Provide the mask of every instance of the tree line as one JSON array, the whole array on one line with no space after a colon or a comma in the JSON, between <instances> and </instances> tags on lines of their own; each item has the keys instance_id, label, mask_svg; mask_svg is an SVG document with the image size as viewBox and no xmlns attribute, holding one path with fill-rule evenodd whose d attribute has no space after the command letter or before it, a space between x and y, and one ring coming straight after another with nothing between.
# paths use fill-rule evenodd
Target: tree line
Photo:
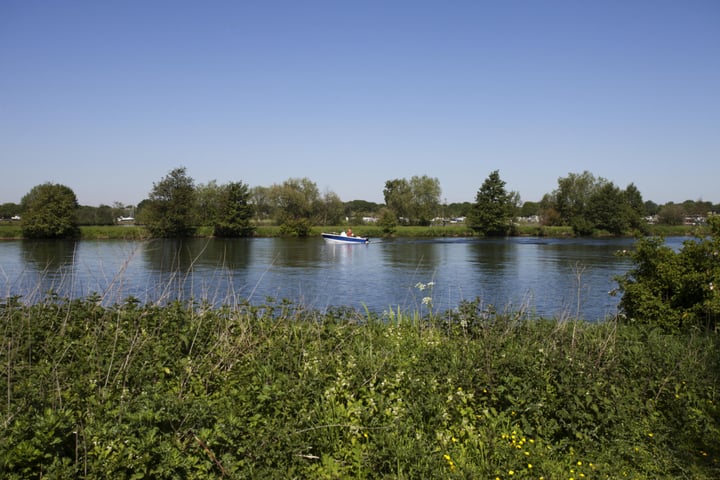
<instances>
[{"instance_id":1,"label":"tree line","mask_svg":"<svg viewBox=\"0 0 720 480\"><path fill-rule=\"evenodd\" d=\"M212 226L214 235L224 237L252 236L257 225L266 224L278 225L284 235L307 236L314 225L339 225L375 222L389 235L401 224L424 226L459 218L472 230L484 236L510 235L514 233L518 217L532 218L544 226L571 226L576 236L588 235L601 231L617 235L643 230L648 218L670 225L683 223L689 216L703 216L712 211L720 211L720 205L699 201L687 201L681 204L668 203L662 206L644 200L634 183L622 189L610 181L586 171L559 178L557 188L537 202L522 202L518 191L508 190L498 170L491 172L477 191L475 201L449 204L441 201L442 192L439 180L426 175L387 180L383 190L384 204L358 200L343 202L335 192L327 191L321 194L316 184L307 178L291 178L277 185L251 187L241 181L219 184L215 181L197 185L184 167L178 167L156 182L146 198L135 207L118 203L96 207L80 206L72 189L64 185L47 183L36 186L17 203L0 204L0 219L19 218L26 238L57 238L77 236L80 225L110 225L122 218L132 217L155 237L180 237L192 235L198 226Z\"/></svg>"}]
</instances>

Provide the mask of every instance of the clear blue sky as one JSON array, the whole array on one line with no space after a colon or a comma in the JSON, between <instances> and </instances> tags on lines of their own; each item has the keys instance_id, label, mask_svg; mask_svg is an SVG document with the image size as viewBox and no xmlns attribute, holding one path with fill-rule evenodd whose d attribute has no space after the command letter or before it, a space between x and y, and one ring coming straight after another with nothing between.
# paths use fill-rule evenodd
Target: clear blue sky
<instances>
[{"instance_id":1,"label":"clear blue sky","mask_svg":"<svg viewBox=\"0 0 720 480\"><path fill-rule=\"evenodd\" d=\"M622 187L634 182L646 199L661 203L691 199L720 202L720 0L660 0L334 1L161 1L61 1L1 0L0 15L0 203L17 202L34 186L47 181L71 186L82 205L140 202L171 169L184 165L196 183L242 181L251 186L267 186L303 176L346 201L357 199L382 202L385 180L423 175L438 178L447 202L474 201L477 190L493 169L526 201L535 201L557 187L557 178L587 170Z\"/></svg>"}]
</instances>

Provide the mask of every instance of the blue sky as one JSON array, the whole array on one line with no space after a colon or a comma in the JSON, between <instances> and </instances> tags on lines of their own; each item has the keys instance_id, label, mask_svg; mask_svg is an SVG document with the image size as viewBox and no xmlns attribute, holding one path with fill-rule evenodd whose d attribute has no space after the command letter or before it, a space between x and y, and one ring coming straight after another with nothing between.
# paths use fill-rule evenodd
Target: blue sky
<instances>
[{"instance_id":1,"label":"blue sky","mask_svg":"<svg viewBox=\"0 0 720 480\"><path fill-rule=\"evenodd\" d=\"M303 176L346 201L357 199L381 202L385 180L423 175L439 178L446 202L474 201L477 190L493 169L526 201L536 201L557 187L557 178L587 170L623 188L633 182L646 199L661 203L691 199L720 202L720 2L712 0L661 1L520 0L486 1L273 1L61 1L1 0L0 15L0 203L17 202L34 186L47 181L71 186L82 205L140 202L171 169L184 165L195 183L241 181L251 186L267 186Z\"/></svg>"}]
</instances>

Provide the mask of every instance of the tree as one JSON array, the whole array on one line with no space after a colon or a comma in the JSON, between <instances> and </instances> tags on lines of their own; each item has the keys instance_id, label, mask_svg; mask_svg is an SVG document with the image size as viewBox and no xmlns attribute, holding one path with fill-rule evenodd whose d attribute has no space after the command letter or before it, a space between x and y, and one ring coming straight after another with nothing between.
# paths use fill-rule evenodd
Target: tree
<instances>
[{"instance_id":1,"label":"tree","mask_svg":"<svg viewBox=\"0 0 720 480\"><path fill-rule=\"evenodd\" d=\"M198 225L208 226L213 225L219 215L219 211L224 193L222 187L218 185L216 180L212 180L206 184L200 184L195 187L195 219Z\"/></svg>"},{"instance_id":2,"label":"tree","mask_svg":"<svg viewBox=\"0 0 720 480\"><path fill-rule=\"evenodd\" d=\"M253 206L256 217L258 221L263 221L273 217L273 207L270 195L270 187L256 186L251 189L251 194L250 201Z\"/></svg>"},{"instance_id":3,"label":"tree","mask_svg":"<svg viewBox=\"0 0 720 480\"><path fill-rule=\"evenodd\" d=\"M379 219L378 223L381 228L384 235L391 235L395 232L397 224L397 217L391 209L385 207L380 210L379 215Z\"/></svg>"},{"instance_id":4,"label":"tree","mask_svg":"<svg viewBox=\"0 0 720 480\"><path fill-rule=\"evenodd\" d=\"M665 244L662 238L646 238L640 239L630 257L634 265L626 274L617 279L622 296L619 306L625 321L655 325L671 332L697 327L715 329L720 319L720 260L718 256L720 251L720 216L711 216L709 220L712 234L708 237L700 237L685 241L681 250L676 252Z\"/></svg>"},{"instance_id":5,"label":"tree","mask_svg":"<svg viewBox=\"0 0 720 480\"><path fill-rule=\"evenodd\" d=\"M107 205L100 205L99 207L87 206L80 206L76 213L76 218L79 225L113 225L115 218L113 214L113 209Z\"/></svg>"},{"instance_id":6,"label":"tree","mask_svg":"<svg viewBox=\"0 0 720 480\"><path fill-rule=\"evenodd\" d=\"M383 193L386 206L395 213L396 217L407 219L411 216L412 200L412 191L409 182L405 179L395 179L386 181Z\"/></svg>"},{"instance_id":7,"label":"tree","mask_svg":"<svg viewBox=\"0 0 720 480\"><path fill-rule=\"evenodd\" d=\"M540 203L536 202L527 201L522 204L519 212L519 216L524 217L531 217L537 215L539 215L541 210Z\"/></svg>"},{"instance_id":8,"label":"tree","mask_svg":"<svg viewBox=\"0 0 720 480\"><path fill-rule=\"evenodd\" d=\"M193 179L188 176L184 167L180 167L173 170L159 182L154 184L148 200L140 213L140 219L154 237L184 237L192 235L195 231L193 215L194 211L195 191Z\"/></svg>"},{"instance_id":9,"label":"tree","mask_svg":"<svg viewBox=\"0 0 720 480\"><path fill-rule=\"evenodd\" d=\"M431 178L426 175L421 176L412 176L409 183L412 196L412 202L411 215L414 223L420 225L429 225L433 218L437 216L440 204L441 190L438 178Z\"/></svg>"},{"instance_id":10,"label":"tree","mask_svg":"<svg viewBox=\"0 0 720 480\"><path fill-rule=\"evenodd\" d=\"M21 203L23 211L21 226L23 236L29 238L67 238L76 236L80 233L76 217L76 213L79 206L75 193L68 187L60 184L46 183L33 187L31 191L22 198Z\"/></svg>"},{"instance_id":11,"label":"tree","mask_svg":"<svg viewBox=\"0 0 720 480\"><path fill-rule=\"evenodd\" d=\"M510 231L516 207L513 202L518 200L517 194L509 193L505 188L506 182L500 179L499 170L494 170L488 177L477 192L475 203L468 218L468 225L474 230L487 236L505 235Z\"/></svg>"},{"instance_id":12,"label":"tree","mask_svg":"<svg viewBox=\"0 0 720 480\"><path fill-rule=\"evenodd\" d=\"M250 197L249 187L245 184L241 182L232 182L221 187L217 205L216 216L214 220L214 235L220 237L244 237L252 235L254 228L251 224L251 220L253 216L253 206L249 203Z\"/></svg>"},{"instance_id":13,"label":"tree","mask_svg":"<svg viewBox=\"0 0 720 480\"><path fill-rule=\"evenodd\" d=\"M658 215L658 222L662 224L669 225L682 225L684 221L685 212L682 206L670 202L659 208Z\"/></svg>"},{"instance_id":14,"label":"tree","mask_svg":"<svg viewBox=\"0 0 720 480\"><path fill-rule=\"evenodd\" d=\"M323 196L320 202L320 220L322 225L337 225L341 224L344 216L345 206L338 195L334 192L330 191L326 191Z\"/></svg>"},{"instance_id":15,"label":"tree","mask_svg":"<svg viewBox=\"0 0 720 480\"><path fill-rule=\"evenodd\" d=\"M317 218L314 218L319 210L319 191L315 183L306 178L292 178L287 180L281 185L273 185L268 192L269 197L274 207L278 223L286 233L303 237L309 235L312 223L316 223Z\"/></svg>"},{"instance_id":16,"label":"tree","mask_svg":"<svg viewBox=\"0 0 720 480\"><path fill-rule=\"evenodd\" d=\"M562 224L572 226L577 235L586 235L592 232L592 225L587 216L587 204L591 196L600 183L605 183L604 179L596 180L594 176L589 171L585 171L581 174L577 174L571 173L566 177L558 179L558 188L553 192L552 196L554 200L554 208L558 211Z\"/></svg>"},{"instance_id":17,"label":"tree","mask_svg":"<svg viewBox=\"0 0 720 480\"><path fill-rule=\"evenodd\" d=\"M558 188L550 194L544 196L541 205L543 223L547 225L564 225L571 226L577 235L587 235L598 229L608 231L614 234L622 234L631 229L640 230L644 227L643 220L645 208L640 192L632 182L625 190L621 190L612 183L601 177L596 179L590 172L586 171L581 174L570 173L567 177L558 179Z\"/></svg>"},{"instance_id":18,"label":"tree","mask_svg":"<svg viewBox=\"0 0 720 480\"><path fill-rule=\"evenodd\" d=\"M652 201L648 200L649 201L645 201L643 206L645 214L650 215L656 215L659 211L660 206L656 203Z\"/></svg>"},{"instance_id":19,"label":"tree","mask_svg":"<svg viewBox=\"0 0 720 480\"><path fill-rule=\"evenodd\" d=\"M629 229L631 225L631 209L625 199L624 193L611 182L603 184L589 197L586 207L586 217L592 223L592 228L605 230L613 234L619 235Z\"/></svg>"},{"instance_id":20,"label":"tree","mask_svg":"<svg viewBox=\"0 0 720 480\"><path fill-rule=\"evenodd\" d=\"M0 204L0 219L10 219L21 214L21 205L15 203L7 202L9 203Z\"/></svg>"}]
</instances>

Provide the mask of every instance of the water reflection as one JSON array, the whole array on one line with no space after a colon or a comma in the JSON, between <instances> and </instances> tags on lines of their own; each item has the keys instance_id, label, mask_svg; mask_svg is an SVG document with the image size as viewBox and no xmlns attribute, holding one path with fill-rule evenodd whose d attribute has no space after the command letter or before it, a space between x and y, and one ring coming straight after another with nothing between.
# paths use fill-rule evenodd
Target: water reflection
<instances>
[{"instance_id":1,"label":"water reflection","mask_svg":"<svg viewBox=\"0 0 720 480\"><path fill-rule=\"evenodd\" d=\"M501 310L507 307L532 311L544 316L580 316L595 319L614 313L618 299L607 294L617 286L614 277L625 272L630 265L627 258L614 256L617 250L632 248L633 239L548 239L526 238L498 239L378 239L367 245L326 244L320 239L204 239L129 241L98 241L0 242L0 293L23 296L32 301L51 289L62 296L79 297L98 292L106 303L120 302L131 295L145 302L164 302L172 300L203 299L219 304L248 300L254 303L264 302L269 297L294 301L311 308L325 309L331 306L347 306L379 312L391 309L424 310L424 299L430 297L435 312L454 308L463 300L480 299L484 305L492 304ZM683 239L668 239L668 245L680 245ZM433 287L423 290L416 287L432 283Z\"/></svg>"},{"instance_id":2,"label":"water reflection","mask_svg":"<svg viewBox=\"0 0 720 480\"><path fill-rule=\"evenodd\" d=\"M188 272L198 269L212 270L217 269L243 269L249 265L252 245L252 239L158 239L148 242L142 252L146 268L150 270L167 273Z\"/></svg>"},{"instance_id":3,"label":"water reflection","mask_svg":"<svg viewBox=\"0 0 720 480\"><path fill-rule=\"evenodd\" d=\"M9 295L20 295L30 301L40 298L51 292L61 296L68 297L72 296L77 242L70 240L59 240L55 241L43 240L25 240L11 243L19 246L20 255L22 260L20 264L1 262L2 272L6 277L7 286L6 290Z\"/></svg>"},{"instance_id":4,"label":"water reflection","mask_svg":"<svg viewBox=\"0 0 720 480\"><path fill-rule=\"evenodd\" d=\"M37 270L51 274L61 273L71 267L74 261L75 253L77 242L72 240L24 240L20 242L22 250L23 260Z\"/></svg>"}]
</instances>

